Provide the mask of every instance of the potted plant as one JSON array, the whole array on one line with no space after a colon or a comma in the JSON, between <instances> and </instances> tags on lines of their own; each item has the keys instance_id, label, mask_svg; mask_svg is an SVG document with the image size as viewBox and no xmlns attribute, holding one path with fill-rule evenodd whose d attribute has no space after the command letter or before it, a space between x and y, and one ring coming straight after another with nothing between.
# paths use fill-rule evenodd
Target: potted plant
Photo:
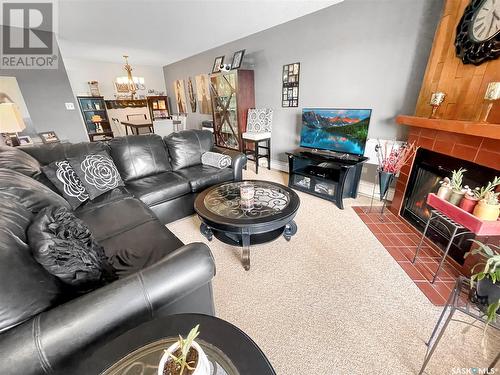
<instances>
[{"instance_id":1,"label":"potted plant","mask_svg":"<svg viewBox=\"0 0 500 375\"><path fill-rule=\"evenodd\" d=\"M460 208L467 212L472 213L475 207L479 200L478 196L479 188L476 187L474 190L471 189L467 186L464 187L468 190L466 190L465 194L459 205Z\"/></svg>"},{"instance_id":2,"label":"potted plant","mask_svg":"<svg viewBox=\"0 0 500 375\"><path fill-rule=\"evenodd\" d=\"M465 194L466 189L462 188L463 176L464 172L466 172L466 169L460 168L457 170L453 170L452 173L451 184L452 192L450 196L448 201L453 204L458 206L460 202Z\"/></svg>"},{"instance_id":3,"label":"potted plant","mask_svg":"<svg viewBox=\"0 0 500 375\"><path fill-rule=\"evenodd\" d=\"M498 219L500 213L500 209L499 198L500 192L494 192L495 188L500 185L500 177L495 177L493 181L491 181L484 187L477 191L477 196L479 200L478 204L474 207L473 215L483 220L491 220L493 221Z\"/></svg>"},{"instance_id":4,"label":"potted plant","mask_svg":"<svg viewBox=\"0 0 500 375\"><path fill-rule=\"evenodd\" d=\"M210 375L210 365L206 355L198 343L194 341L199 334L199 325L196 325L189 333L184 340L180 335L178 341L165 350L158 367L158 375Z\"/></svg>"},{"instance_id":5,"label":"potted plant","mask_svg":"<svg viewBox=\"0 0 500 375\"><path fill-rule=\"evenodd\" d=\"M466 253L465 256L480 254L484 258L484 262L476 264L472 269L472 273L478 266L482 267L482 271L472 274L471 279L471 287L475 286L473 281L477 281L476 292L479 301L483 301L487 307L486 311L488 323L495 320L500 308L500 250L497 246L484 244L480 241L472 240L478 246L474 249Z\"/></svg>"},{"instance_id":6,"label":"potted plant","mask_svg":"<svg viewBox=\"0 0 500 375\"><path fill-rule=\"evenodd\" d=\"M443 180L439 181L440 185L441 185L436 195L440 198L444 200L448 201L450 196L452 192L451 183L450 179L446 176Z\"/></svg>"}]
</instances>

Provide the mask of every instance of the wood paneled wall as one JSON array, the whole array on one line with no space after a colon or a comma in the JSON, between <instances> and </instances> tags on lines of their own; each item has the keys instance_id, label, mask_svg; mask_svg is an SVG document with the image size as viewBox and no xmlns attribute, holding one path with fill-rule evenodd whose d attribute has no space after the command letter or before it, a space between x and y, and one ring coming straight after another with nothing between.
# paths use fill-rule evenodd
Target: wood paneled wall
<instances>
[{"instance_id":1,"label":"wood paneled wall","mask_svg":"<svg viewBox=\"0 0 500 375\"><path fill-rule=\"evenodd\" d=\"M446 92L446 97L437 114L440 118L447 119L476 121L480 119L484 106L484 96L488 83L494 81L500 81L500 59L491 60L478 66L470 64L465 65L456 55L454 43L456 34L456 27L462 16L465 8L471 0L446 0L442 18L436 32L434 42L418 100L415 115L423 117L429 117L431 110L429 102L432 93L438 91ZM500 101L496 101L488 119L490 123L500 123Z\"/></svg>"}]
</instances>

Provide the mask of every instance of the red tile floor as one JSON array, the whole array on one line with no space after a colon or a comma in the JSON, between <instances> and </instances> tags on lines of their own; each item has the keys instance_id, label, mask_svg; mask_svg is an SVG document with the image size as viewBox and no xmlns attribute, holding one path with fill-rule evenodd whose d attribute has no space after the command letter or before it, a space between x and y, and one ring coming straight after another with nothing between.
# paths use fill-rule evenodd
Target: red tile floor
<instances>
[{"instance_id":1,"label":"red tile floor","mask_svg":"<svg viewBox=\"0 0 500 375\"><path fill-rule=\"evenodd\" d=\"M411 261L413 258L422 234L403 219L386 210L380 216L380 207L373 207L372 212L369 207L358 206L353 209L394 259L432 303L437 306L443 306L452 290L456 279L462 273L450 260L445 262L434 283L430 283L441 258L440 252L437 246L426 238L414 265Z\"/></svg>"}]
</instances>

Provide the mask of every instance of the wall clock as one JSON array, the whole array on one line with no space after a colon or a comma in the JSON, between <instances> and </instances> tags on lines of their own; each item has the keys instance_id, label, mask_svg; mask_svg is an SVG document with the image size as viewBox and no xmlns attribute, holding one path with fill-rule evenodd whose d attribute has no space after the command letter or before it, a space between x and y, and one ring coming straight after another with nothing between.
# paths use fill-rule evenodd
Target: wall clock
<instances>
[{"instance_id":1,"label":"wall clock","mask_svg":"<svg viewBox=\"0 0 500 375\"><path fill-rule=\"evenodd\" d=\"M462 17L457 27L455 43L456 51L457 56L462 59L464 64L470 64L479 65L486 61L498 58L500 55L500 0L472 0L466 8Z\"/></svg>"}]
</instances>

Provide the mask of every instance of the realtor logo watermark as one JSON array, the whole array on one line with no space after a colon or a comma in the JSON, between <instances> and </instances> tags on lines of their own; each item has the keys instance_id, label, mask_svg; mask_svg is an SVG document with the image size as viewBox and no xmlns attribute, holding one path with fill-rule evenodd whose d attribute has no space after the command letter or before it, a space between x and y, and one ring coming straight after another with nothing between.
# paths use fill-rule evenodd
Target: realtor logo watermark
<instances>
[{"instance_id":1,"label":"realtor logo watermark","mask_svg":"<svg viewBox=\"0 0 500 375\"><path fill-rule=\"evenodd\" d=\"M2 33L0 51L0 68L7 69L57 69L59 57L57 45L55 41L55 3L52 1L41 1L33 0L30 2L23 2L16 0L0 0L1 7Z\"/></svg>"}]
</instances>

